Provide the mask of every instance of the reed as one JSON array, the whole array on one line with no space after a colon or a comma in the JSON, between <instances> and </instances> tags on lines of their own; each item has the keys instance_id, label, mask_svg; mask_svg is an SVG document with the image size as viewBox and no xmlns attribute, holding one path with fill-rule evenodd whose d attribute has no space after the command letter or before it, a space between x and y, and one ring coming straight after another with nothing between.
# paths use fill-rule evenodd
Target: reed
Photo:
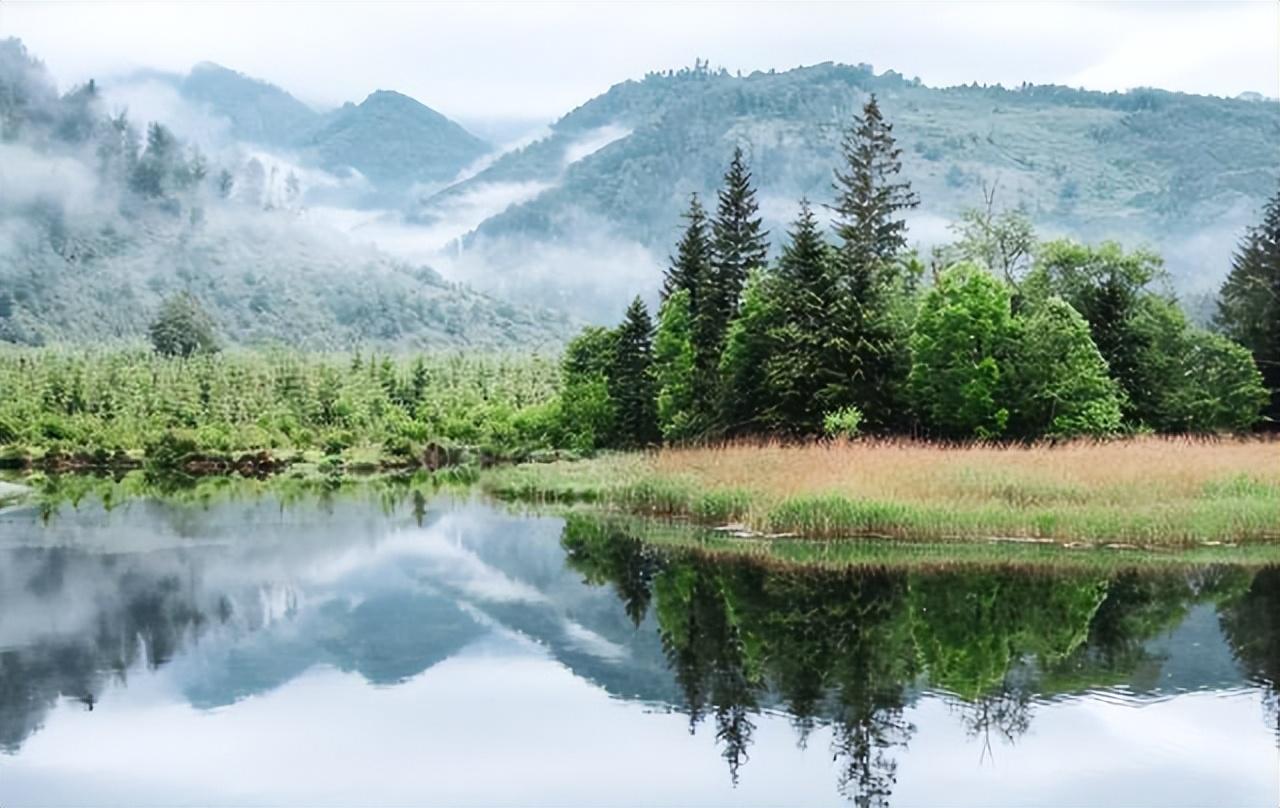
<instances>
[{"instance_id":1,"label":"reed","mask_svg":"<svg viewBox=\"0 0 1280 808\"><path fill-rule=\"evenodd\" d=\"M704 522L739 521L745 529L764 534L795 533L809 538L882 537L931 540L1004 538L1137 544L1144 546L1214 542L1280 542L1280 442L1273 440L1141 436L1123 440L1026 445L954 445L904 440L789 444L773 442L665 449L646 454L612 455L578 463L520 466L487 474L483 483L498 495L537 499L592 500L651 515L683 516Z\"/></svg>"}]
</instances>

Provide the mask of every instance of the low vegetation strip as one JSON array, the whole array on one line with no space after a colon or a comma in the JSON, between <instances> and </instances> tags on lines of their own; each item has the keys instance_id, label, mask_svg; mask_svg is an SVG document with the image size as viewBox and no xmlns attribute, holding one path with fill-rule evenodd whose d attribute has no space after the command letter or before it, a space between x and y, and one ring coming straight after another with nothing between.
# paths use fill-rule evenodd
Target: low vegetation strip
<instances>
[{"instance_id":1,"label":"low vegetation strip","mask_svg":"<svg viewBox=\"0 0 1280 808\"><path fill-rule=\"evenodd\" d=\"M876 536L927 540L1008 538L1152 545L1280 541L1280 441L1255 439L1209 440L1143 437L1124 440L1046 445L947 445L905 441L740 444L602 456L593 460L492 469L481 480L497 496L526 500L593 501L648 515L685 517L709 524L737 523L746 532L825 539Z\"/></svg>"}]
</instances>

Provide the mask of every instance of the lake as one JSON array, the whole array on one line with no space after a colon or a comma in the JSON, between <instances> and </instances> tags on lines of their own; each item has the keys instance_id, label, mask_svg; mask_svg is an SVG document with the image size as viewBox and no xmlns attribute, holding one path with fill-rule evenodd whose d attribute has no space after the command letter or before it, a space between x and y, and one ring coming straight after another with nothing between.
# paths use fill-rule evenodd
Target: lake
<instances>
[{"instance_id":1,"label":"lake","mask_svg":"<svg viewBox=\"0 0 1280 808\"><path fill-rule=\"evenodd\" d=\"M0 511L0 806L87 805L1224 805L1277 805L1277 681L1280 676L1280 569L1264 567L1045 568L983 564L821 570L649 545L608 520L520 513L473 498L371 490L332 496L225 496L192 502L158 497L10 507Z\"/></svg>"}]
</instances>

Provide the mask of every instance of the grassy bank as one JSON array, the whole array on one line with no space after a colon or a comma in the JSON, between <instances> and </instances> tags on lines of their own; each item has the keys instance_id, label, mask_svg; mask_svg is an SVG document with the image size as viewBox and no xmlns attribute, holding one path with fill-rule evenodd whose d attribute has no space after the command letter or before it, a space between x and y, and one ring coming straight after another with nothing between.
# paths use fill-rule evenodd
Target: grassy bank
<instances>
[{"instance_id":1,"label":"grassy bank","mask_svg":"<svg viewBox=\"0 0 1280 808\"><path fill-rule=\"evenodd\" d=\"M1152 546L1221 542L1280 542L1280 442L1256 440L1203 440L1147 437L1101 443L1083 442L1052 446L949 446L906 441L809 444L801 446L772 444L662 450L655 453L612 455L574 463L533 464L491 470L481 479L485 488L500 497L533 501L594 501L640 514L685 517L709 524L737 523L744 533L824 539L873 536L934 541L996 538Z\"/></svg>"}]
</instances>

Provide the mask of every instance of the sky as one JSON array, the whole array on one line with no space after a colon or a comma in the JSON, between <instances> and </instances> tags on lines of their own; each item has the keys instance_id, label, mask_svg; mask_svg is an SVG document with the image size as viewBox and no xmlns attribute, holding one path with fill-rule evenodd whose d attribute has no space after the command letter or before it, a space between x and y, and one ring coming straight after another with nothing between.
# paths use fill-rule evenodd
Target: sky
<instances>
[{"instance_id":1,"label":"sky","mask_svg":"<svg viewBox=\"0 0 1280 808\"><path fill-rule=\"evenodd\" d=\"M0 36L17 36L48 65L62 87L143 67L183 72L200 61L213 61L277 84L319 108L360 100L375 89L396 89L458 119L551 121L620 81L640 78L648 71L689 66L697 57L733 71L780 69L829 61L872 64L878 72L889 68L934 86L973 82L1015 85L1027 81L1114 91L1141 86L1232 96L1247 90L1280 97L1280 2L1269 0L1234 2L798 2L616 3L204 2L58 2L54 0L0 0Z\"/></svg>"}]
</instances>

